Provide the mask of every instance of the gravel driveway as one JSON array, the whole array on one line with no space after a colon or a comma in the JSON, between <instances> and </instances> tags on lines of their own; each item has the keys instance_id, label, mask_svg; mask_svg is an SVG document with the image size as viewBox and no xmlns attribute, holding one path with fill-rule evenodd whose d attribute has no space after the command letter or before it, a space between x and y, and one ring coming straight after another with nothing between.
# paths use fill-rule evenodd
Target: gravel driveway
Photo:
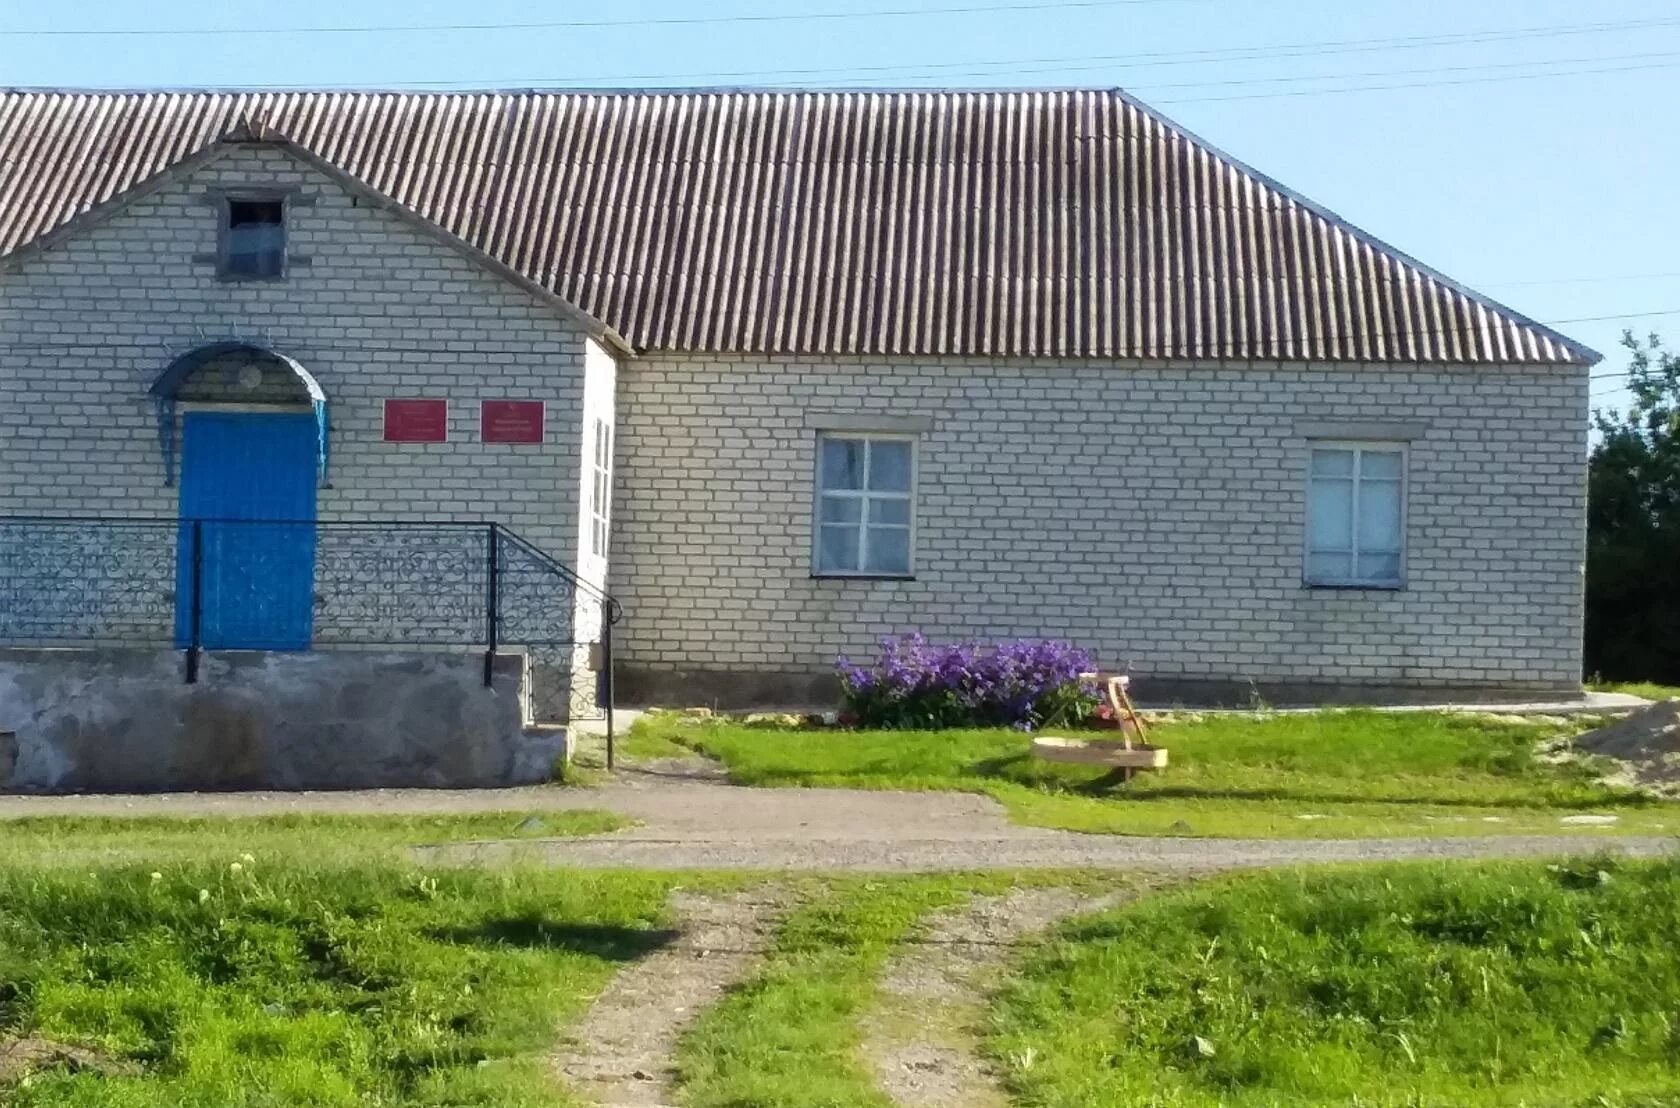
<instances>
[{"instance_id":1,"label":"gravel driveway","mask_svg":"<svg viewBox=\"0 0 1680 1108\"><path fill-rule=\"evenodd\" d=\"M535 787L499 790L395 790L300 793L167 794L142 796L0 797L0 819L52 814L94 816L247 816L281 813L397 814L607 809L637 820L636 827L592 838L447 845L424 849L440 861L491 861L533 854L553 864L596 868L838 870L897 872L1032 868L1095 868L1193 871L1317 862L1536 856L1607 851L1648 856L1680 850L1680 840L1592 833L1556 836L1334 840L1251 840L1131 837L1081 834L1010 824L1001 806L986 797L948 792L900 793L835 789L760 789L629 772L611 784L596 788Z\"/></svg>"}]
</instances>

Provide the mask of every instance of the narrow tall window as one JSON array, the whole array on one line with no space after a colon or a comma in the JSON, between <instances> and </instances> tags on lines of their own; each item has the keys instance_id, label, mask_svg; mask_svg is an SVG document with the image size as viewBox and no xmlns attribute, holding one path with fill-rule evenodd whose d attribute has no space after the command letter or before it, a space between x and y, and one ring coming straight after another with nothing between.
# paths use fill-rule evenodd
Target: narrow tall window
<instances>
[{"instance_id":1,"label":"narrow tall window","mask_svg":"<svg viewBox=\"0 0 1680 1108\"><path fill-rule=\"evenodd\" d=\"M900 436L823 435L818 441L817 494L813 565L818 576L907 576L911 573L912 551L915 444L911 438Z\"/></svg>"},{"instance_id":2,"label":"narrow tall window","mask_svg":"<svg viewBox=\"0 0 1680 1108\"><path fill-rule=\"evenodd\" d=\"M591 513L591 550L594 555L603 557L607 554L610 536L610 511L612 456L612 429L605 420L596 419L594 423L594 436L590 509Z\"/></svg>"},{"instance_id":3,"label":"narrow tall window","mask_svg":"<svg viewBox=\"0 0 1680 1108\"><path fill-rule=\"evenodd\" d=\"M224 202L220 244L219 275L225 280L252 280L277 279L284 276L286 252L285 202L282 198L247 198L229 197Z\"/></svg>"},{"instance_id":4,"label":"narrow tall window","mask_svg":"<svg viewBox=\"0 0 1680 1108\"><path fill-rule=\"evenodd\" d=\"M1308 486L1305 579L1308 585L1338 586L1399 587L1403 581L1405 462L1404 446L1390 443L1316 443L1312 446Z\"/></svg>"}]
</instances>

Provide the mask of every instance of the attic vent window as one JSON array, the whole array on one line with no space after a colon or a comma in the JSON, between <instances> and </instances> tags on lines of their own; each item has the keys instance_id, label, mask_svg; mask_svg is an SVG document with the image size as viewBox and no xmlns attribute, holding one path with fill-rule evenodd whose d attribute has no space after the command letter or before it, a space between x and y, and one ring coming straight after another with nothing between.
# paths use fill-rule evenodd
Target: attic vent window
<instances>
[{"instance_id":1,"label":"attic vent window","mask_svg":"<svg viewBox=\"0 0 1680 1108\"><path fill-rule=\"evenodd\" d=\"M223 224L221 229L218 274L223 280L274 280L284 277L286 261L286 204L283 197L227 197L223 206Z\"/></svg>"}]
</instances>

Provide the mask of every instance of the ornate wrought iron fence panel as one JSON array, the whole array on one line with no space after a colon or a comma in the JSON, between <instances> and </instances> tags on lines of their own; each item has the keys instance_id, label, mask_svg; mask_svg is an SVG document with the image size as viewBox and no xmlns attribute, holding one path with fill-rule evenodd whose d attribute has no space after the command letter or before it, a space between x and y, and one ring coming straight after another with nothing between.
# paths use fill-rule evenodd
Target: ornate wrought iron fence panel
<instances>
[{"instance_id":1,"label":"ornate wrought iron fence panel","mask_svg":"<svg viewBox=\"0 0 1680 1108\"><path fill-rule=\"evenodd\" d=\"M611 692L611 627L620 613L615 601L539 548L493 523L216 521L0 517L0 645L180 647L187 651L187 680L197 680L206 603L241 604L266 595L249 577L264 573L260 548L306 537L314 558L298 588L308 590L309 644L335 648L409 647L427 649L483 649L488 680L490 658L499 650L522 650L530 657L532 705L538 718L575 720L605 715ZM226 547L239 547L247 557L217 565L208 564Z\"/></svg>"},{"instance_id":2,"label":"ornate wrought iron fence panel","mask_svg":"<svg viewBox=\"0 0 1680 1108\"><path fill-rule=\"evenodd\" d=\"M346 644L482 645L487 643L488 546L490 530L488 526L411 524L399 525L317 524L314 582L314 641L319 645Z\"/></svg>"},{"instance_id":3,"label":"ornate wrought iron fence panel","mask_svg":"<svg viewBox=\"0 0 1680 1108\"><path fill-rule=\"evenodd\" d=\"M611 690L610 626L619 619L618 603L534 546L503 528L496 528L496 623L501 643L523 646L531 664L533 709L537 715L570 719L601 718ZM563 574L574 583L569 595L551 586L556 574Z\"/></svg>"},{"instance_id":4,"label":"ornate wrought iron fence panel","mask_svg":"<svg viewBox=\"0 0 1680 1108\"><path fill-rule=\"evenodd\" d=\"M81 521L28 518L0 518L0 643L49 646L100 645L169 645L175 637L176 553L179 526L173 521L120 521L93 526Z\"/></svg>"}]
</instances>

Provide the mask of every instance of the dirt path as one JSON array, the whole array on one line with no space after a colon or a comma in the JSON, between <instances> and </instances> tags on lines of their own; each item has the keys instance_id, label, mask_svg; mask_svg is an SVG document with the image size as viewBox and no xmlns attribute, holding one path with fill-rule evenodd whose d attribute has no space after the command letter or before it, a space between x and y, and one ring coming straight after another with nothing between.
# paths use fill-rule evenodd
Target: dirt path
<instances>
[{"instance_id":1,"label":"dirt path","mask_svg":"<svg viewBox=\"0 0 1680 1108\"><path fill-rule=\"evenodd\" d=\"M993 897L978 897L929 919L920 938L905 945L889 966L881 982L879 1003L864 1023L863 1051L883 1092L903 1108L1006 1108L1008 1102L978 1050L978 1030L989 994L1006 964L1024 942L1071 916L1116 904L1134 895L1130 890L1100 895L1067 888L1028 888Z\"/></svg>"},{"instance_id":2,"label":"dirt path","mask_svg":"<svg viewBox=\"0 0 1680 1108\"><path fill-rule=\"evenodd\" d=\"M638 826L610 834L578 839L451 845L423 849L424 857L442 863L488 864L536 856L556 865L610 868L917 872L1033 868L1097 868L1203 872L1217 869L1322 862L1539 856L1605 851L1648 856L1673 852L1680 839L1616 835L1609 829L1582 834L1351 840L1255 840L1133 837L1074 833L1010 824L1003 808L987 797L964 793L742 788L692 778L687 769L670 778L644 772L599 788L534 787L497 790L394 790L324 793L169 794L145 796L0 796L0 819L32 816L251 816L282 813L382 814L605 809L637 820Z\"/></svg>"},{"instance_id":3,"label":"dirt path","mask_svg":"<svg viewBox=\"0 0 1680 1108\"><path fill-rule=\"evenodd\" d=\"M617 1108L642 1108L672 1104L673 1054L680 1035L703 1010L718 1001L726 989L748 976L792 901L775 888L758 887L726 898L679 893L673 900L679 933L673 943L624 968L595 1002L583 1023L574 1029L553 1057L555 1068L570 1087L595 1104Z\"/></svg>"},{"instance_id":4,"label":"dirt path","mask_svg":"<svg viewBox=\"0 0 1680 1108\"><path fill-rule=\"evenodd\" d=\"M728 823L705 834L668 837L656 828L641 828L588 838L446 845L417 848L417 853L438 864L501 864L513 859L584 868L696 869L895 873L962 872L993 870L1089 869L1200 873L1220 870L1323 863L1548 857L1600 853L1642 857L1664 856L1680 851L1680 839L1599 834L1449 838L1322 840L1260 840L1128 837L1009 827L994 833L927 834L883 823L834 834L742 830L732 835Z\"/></svg>"}]
</instances>

